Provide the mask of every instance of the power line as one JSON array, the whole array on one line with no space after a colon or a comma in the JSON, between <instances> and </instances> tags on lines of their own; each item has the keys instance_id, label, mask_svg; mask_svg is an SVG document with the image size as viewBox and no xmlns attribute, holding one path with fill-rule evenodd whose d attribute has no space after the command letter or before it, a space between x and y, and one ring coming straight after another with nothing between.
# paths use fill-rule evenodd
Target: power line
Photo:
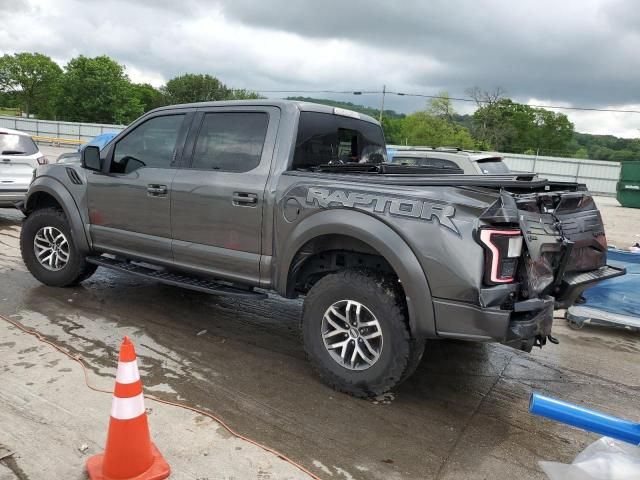
<instances>
[{"instance_id":1,"label":"power line","mask_svg":"<svg viewBox=\"0 0 640 480\"><path fill-rule=\"evenodd\" d=\"M348 94L357 96L366 94L389 95L435 99L447 99L455 101L485 104L495 103L495 101L475 99L466 97L454 97L439 95L432 95L416 93L410 93L390 91L360 90L252 90L261 93L295 93L318 94L322 93L327 94ZM528 104L512 101L513 105L527 106L534 108L559 109L563 110L605 112L612 113L621 113L640 114L640 110L615 109L590 107L568 106L537 104Z\"/></svg>"},{"instance_id":2,"label":"power line","mask_svg":"<svg viewBox=\"0 0 640 480\"><path fill-rule=\"evenodd\" d=\"M607 109L606 108L586 107L577 107L561 106L537 104L526 104L518 102L512 102L512 104L537 108L543 108L571 110L604 112L625 113L631 113L640 114L640 110ZM485 100L477 100L472 98L458 97L453 97L438 95L432 95L386 91L387 94L394 94L400 96L406 96L427 98L434 99L448 99L454 101L460 101L478 103L495 103L495 101Z\"/></svg>"}]
</instances>

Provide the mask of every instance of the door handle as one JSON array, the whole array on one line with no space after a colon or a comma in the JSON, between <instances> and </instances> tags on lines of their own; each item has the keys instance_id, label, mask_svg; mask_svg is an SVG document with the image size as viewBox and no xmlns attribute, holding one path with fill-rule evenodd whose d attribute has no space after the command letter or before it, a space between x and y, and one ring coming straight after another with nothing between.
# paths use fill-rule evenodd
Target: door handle
<instances>
[{"instance_id":1,"label":"door handle","mask_svg":"<svg viewBox=\"0 0 640 480\"><path fill-rule=\"evenodd\" d=\"M232 197L232 201L233 205L240 206L253 206L257 205L258 201L257 194L250 193L246 192L234 192Z\"/></svg>"},{"instance_id":2,"label":"door handle","mask_svg":"<svg viewBox=\"0 0 640 480\"><path fill-rule=\"evenodd\" d=\"M150 196L165 196L167 193L167 185L149 184L147 188L147 191Z\"/></svg>"}]
</instances>

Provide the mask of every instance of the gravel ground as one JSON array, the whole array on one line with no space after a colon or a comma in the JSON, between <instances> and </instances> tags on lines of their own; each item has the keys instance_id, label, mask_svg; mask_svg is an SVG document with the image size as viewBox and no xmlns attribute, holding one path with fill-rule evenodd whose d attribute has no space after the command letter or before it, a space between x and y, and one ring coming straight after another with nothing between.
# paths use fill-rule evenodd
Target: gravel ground
<instances>
[{"instance_id":1,"label":"gravel ground","mask_svg":"<svg viewBox=\"0 0 640 480\"><path fill-rule=\"evenodd\" d=\"M636 209L621 207L615 198L611 197L596 197L596 202L602 214L605 225L605 229L609 245L619 248L626 249L640 241L640 210Z\"/></svg>"}]
</instances>

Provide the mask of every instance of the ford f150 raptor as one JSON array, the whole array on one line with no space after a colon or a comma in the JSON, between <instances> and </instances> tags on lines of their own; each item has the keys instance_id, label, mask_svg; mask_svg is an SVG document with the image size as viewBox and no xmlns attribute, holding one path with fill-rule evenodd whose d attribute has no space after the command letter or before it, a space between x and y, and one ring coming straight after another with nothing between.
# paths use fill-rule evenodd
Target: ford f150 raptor
<instances>
[{"instance_id":1,"label":"ford f150 raptor","mask_svg":"<svg viewBox=\"0 0 640 480\"><path fill-rule=\"evenodd\" d=\"M304 296L301 328L305 351L322 378L336 389L360 396L380 394L407 378L419 364L427 339L447 338L499 342L526 351L550 341L554 309L567 308L591 284L625 272L606 264L606 238L600 213L584 185L548 181L531 174L474 175L442 174L442 169L387 163L383 132L378 121L355 112L315 104L277 100L195 103L165 107L148 112L119 134L102 151L90 146L82 152L82 164L39 166L22 207L26 216L21 235L22 256L30 272L44 284L63 287L80 283L101 266L204 292L259 298L271 291L288 298Z\"/></svg>"}]
</instances>

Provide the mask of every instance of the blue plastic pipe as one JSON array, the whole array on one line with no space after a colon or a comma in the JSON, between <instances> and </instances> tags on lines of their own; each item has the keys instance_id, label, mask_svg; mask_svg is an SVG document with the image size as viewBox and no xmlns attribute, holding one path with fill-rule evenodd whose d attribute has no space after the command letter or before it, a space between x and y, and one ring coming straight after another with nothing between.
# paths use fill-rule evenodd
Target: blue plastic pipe
<instances>
[{"instance_id":1,"label":"blue plastic pipe","mask_svg":"<svg viewBox=\"0 0 640 480\"><path fill-rule=\"evenodd\" d=\"M608 415L559 400L541 395L537 393L533 393L530 400L529 411L534 414L589 431L629 443L636 446L640 446L640 424Z\"/></svg>"}]
</instances>

